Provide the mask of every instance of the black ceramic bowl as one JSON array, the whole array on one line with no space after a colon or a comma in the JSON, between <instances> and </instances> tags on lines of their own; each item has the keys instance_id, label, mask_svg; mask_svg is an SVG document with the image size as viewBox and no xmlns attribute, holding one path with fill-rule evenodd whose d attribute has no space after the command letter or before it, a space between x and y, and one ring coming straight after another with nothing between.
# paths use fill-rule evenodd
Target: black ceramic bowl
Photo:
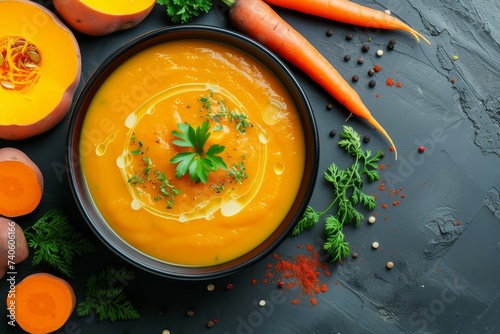
<instances>
[{"instance_id":1,"label":"black ceramic bowl","mask_svg":"<svg viewBox=\"0 0 500 334\"><path fill-rule=\"evenodd\" d=\"M112 54L94 73L83 88L76 101L70 120L67 141L67 168L72 191L82 215L96 234L111 250L137 267L156 274L172 278L192 280L214 278L230 274L242 269L258 261L269 254L287 237L302 215L311 197L317 176L319 156L319 143L317 130L311 107L303 91L291 72L283 62L267 49L251 39L231 31L213 27L194 25L187 25L176 27L164 28L150 32L133 40ZM306 159L302 182L294 202L285 218L273 233L263 242L245 255L231 261L217 265L204 267L180 266L167 263L148 256L129 245L112 230L96 208L90 195L80 165L79 146L82 124L86 116L87 109L97 91L103 82L113 71L134 54L159 43L183 39L199 39L219 42L243 52L260 61L279 79L292 98L300 115L306 142Z\"/></svg>"}]
</instances>

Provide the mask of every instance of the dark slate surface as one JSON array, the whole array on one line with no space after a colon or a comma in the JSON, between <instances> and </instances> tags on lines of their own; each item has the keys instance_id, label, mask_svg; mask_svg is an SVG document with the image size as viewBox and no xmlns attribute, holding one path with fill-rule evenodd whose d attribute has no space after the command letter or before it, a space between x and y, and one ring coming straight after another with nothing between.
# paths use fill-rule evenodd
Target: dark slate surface
<instances>
[{"instance_id":1,"label":"dark slate surface","mask_svg":"<svg viewBox=\"0 0 500 334\"><path fill-rule=\"evenodd\" d=\"M367 186L367 190L377 196L377 222L372 225L363 223L357 228L346 228L345 235L358 259L347 259L341 264L329 264L330 277L319 276L329 291L316 295L318 302L315 307L304 297L297 306L290 302L297 296L298 290L277 289L276 284L262 283L268 263L277 263L272 256L237 274L207 282L188 282L171 280L134 269L137 276L126 288L130 298L141 314L141 320L111 323L98 321L93 317L78 317L75 313L60 333L161 333L166 329L173 333L482 333L500 333L500 99L499 6L495 2L464 0L441 0L379 1L359 0L362 4L382 10L387 9L429 38L433 45L419 44L403 32L365 29L316 18L281 9L277 10L288 22L307 37L348 80L356 73L361 78L354 86L374 115L391 135L398 147L399 159L395 162L388 153L381 174L388 190L382 191L378 182ZM46 186L41 206L33 213L16 221L25 228L52 207L66 207L76 227L98 242L78 213L70 191L65 170L65 139L69 115L58 127L36 138L15 142L0 141L0 147L13 146L24 150L40 167L45 174ZM319 130L321 144L320 175L332 161L342 165L350 162L337 147L338 137L331 138L328 133L333 129L339 132L348 115L329 95L292 66L313 107ZM102 37L91 37L75 34L81 46L83 66L82 85L105 58L117 48L136 36L171 23L158 5L148 18L136 28ZM70 280L81 301L86 276L111 264L121 268L130 266L101 244L98 254L80 259L75 264L76 277ZM299 236L288 238L275 252L284 258L306 251L296 247L308 243L321 250L323 233L321 227ZM373 150L388 150L384 138L364 121L350 117L347 122L361 134L372 136L366 147ZM230 28L225 7L216 3L211 11L192 22ZM321 211L332 195L320 176L310 204ZM45 268L32 268L28 261L17 266L16 281L36 271L51 271ZM22 333L18 327L8 326L5 308L0 323L0 333ZM383 70L371 78L365 73L375 64L380 64ZM0 283L0 293L3 301L9 287L4 277ZM385 81L389 77L402 84L401 88L386 86ZM397 39L396 48L390 52L385 49L389 39ZM368 53L360 54L363 43L371 45ZM357 65L355 61L361 54L366 59L364 65ZM387 261L394 261L395 267L389 271L384 268ZM374 55L379 47L386 53L379 58ZM345 54L353 56L349 64L342 61ZM353 41L345 41L345 33L353 33ZM218 320L214 327L207 328L209 319ZM370 78L377 81L376 87L368 88ZM210 293L205 287L211 282L216 289ZM373 240L381 245L376 251L371 248ZM420 145L426 145L425 153L416 152ZM258 307L259 300L267 300L266 307ZM225 290L226 283L234 284L232 291ZM335 32L330 38L325 33L329 28ZM194 310L194 316L187 317L187 310ZM51 2L42 2L48 7L53 9ZM333 102L333 110L325 108Z\"/></svg>"}]
</instances>

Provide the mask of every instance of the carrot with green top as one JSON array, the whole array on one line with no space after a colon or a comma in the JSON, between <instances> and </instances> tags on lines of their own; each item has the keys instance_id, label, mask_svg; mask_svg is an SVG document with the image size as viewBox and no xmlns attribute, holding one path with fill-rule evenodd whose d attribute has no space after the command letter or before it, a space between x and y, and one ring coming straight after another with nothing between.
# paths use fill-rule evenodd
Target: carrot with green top
<instances>
[{"instance_id":1,"label":"carrot with green top","mask_svg":"<svg viewBox=\"0 0 500 334\"><path fill-rule=\"evenodd\" d=\"M394 149L396 160L397 152L392 140L388 134L372 115L357 93L317 49L285 21L267 4L260 0L223 0L230 8L229 17L232 24L236 29L259 42L307 74L353 114L365 119L384 135Z\"/></svg>"},{"instance_id":2,"label":"carrot with green top","mask_svg":"<svg viewBox=\"0 0 500 334\"><path fill-rule=\"evenodd\" d=\"M428 39L400 20L382 11L371 8L346 0L263 0L267 3L273 5L328 19L348 24L365 27L393 30L402 30L411 34L418 42L421 38L429 44Z\"/></svg>"}]
</instances>

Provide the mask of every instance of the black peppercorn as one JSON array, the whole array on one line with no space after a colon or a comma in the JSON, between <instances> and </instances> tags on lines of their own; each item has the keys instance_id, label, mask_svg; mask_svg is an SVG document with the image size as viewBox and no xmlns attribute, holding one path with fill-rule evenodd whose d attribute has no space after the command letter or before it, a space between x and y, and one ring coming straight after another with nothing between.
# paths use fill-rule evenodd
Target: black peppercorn
<instances>
[{"instance_id":1,"label":"black peppercorn","mask_svg":"<svg viewBox=\"0 0 500 334\"><path fill-rule=\"evenodd\" d=\"M351 33L347 33L349 34L346 34L346 40L350 41L351 39L352 41L353 35Z\"/></svg>"},{"instance_id":2,"label":"black peppercorn","mask_svg":"<svg viewBox=\"0 0 500 334\"><path fill-rule=\"evenodd\" d=\"M334 30L329 29L331 30L327 30L326 34L328 37L332 36L334 32L332 31Z\"/></svg>"},{"instance_id":3,"label":"black peppercorn","mask_svg":"<svg viewBox=\"0 0 500 334\"><path fill-rule=\"evenodd\" d=\"M351 58L351 56L349 55L345 55L344 57L344 61L346 61L346 62L350 60Z\"/></svg>"},{"instance_id":4,"label":"black peppercorn","mask_svg":"<svg viewBox=\"0 0 500 334\"><path fill-rule=\"evenodd\" d=\"M361 52L368 52L369 50L369 46L365 44L366 45L363 45L361 50L363 51Z\"/></svg>"},{"instance_id":5,"label":"black peppercorn","mask_svg":"<svg viewBox=\"0 0 500 334\"><path fill-rule=\"evenodd\" d=\"M331 130L329 134L330 137L335 137L337 133L335 130Z\"/></svg>"},{"instance_id":6,"label":"black peppercorn","mask_svg":"<svg viewBox=\"0 0 500 334\"><path fill-rule=\"evenodd\" d=\"M333 108L333 104L329 103L327 106L327 110L331 110Z\"/></svg>"},{"instance_id":7,"label":"black peppercorn","mask_svg":"<svg viewBox=\"0 0 500 334\"><path fill-rule=\"evenodd\" d=\"M364 144L365 143L368 143L370 141L371 137L369 135L365 135L363 139Z\"/></svg>"},{"instance_id":8,"label":"black peppercorn","mask_svg":"<svg viewBox=\"0 0 500 334\"><path fill-rule=\"evenodd\" d=\"M353 82L357 82L359 80L359 76L357 75L353 75L352 80Z\"/></svg>"},{"instance_id":9,"label":"black peppercorn","mask_svg":"<svg viewBox=\"0 0 500 334\"><path fill-rule=\"evenodd\" d=\"M373 76L375 72L375 71L373 68L369 70L368 73L369 76Z\"/></svg>"},{"instance_id":10,"label":"black peppercorn","mask_svg":"<svg viewBox=\"0 0 500 334\"><path fill-rule=\"evenodd\" d=\"M363 64L364 63L364 59L365 58L362 57L358 58L358 62L357 60L358 64Z\"/></svg>"},{"instance_id":11,"label":"black peppercorn","mask_svg":"<svg viewBox=\"0 0 500 334\"><path fill-rule=\"evenodd\" d=\"M369 85L369 87L375 87L376 83L376 81L374 80L370 80Z\"/></svg>"}]
</instances>

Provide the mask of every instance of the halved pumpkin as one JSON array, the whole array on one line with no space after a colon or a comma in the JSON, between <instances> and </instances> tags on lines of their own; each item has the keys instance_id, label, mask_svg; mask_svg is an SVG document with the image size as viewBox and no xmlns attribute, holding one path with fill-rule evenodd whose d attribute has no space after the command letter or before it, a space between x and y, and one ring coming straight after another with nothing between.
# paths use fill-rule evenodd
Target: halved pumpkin
<instances>
[{"instance_id":1,"label":"halved pumpkin","mask_svg":"<svg viewBox=\"0 0 500 334\"><path fill-rule=\"evenodd\" d=\"M44 7L33 2L25 0L0 0L0 13L5 13L0 22L0 138L10 140L16 140L28 138L45 132L60 122L68 112L81 77L81 62L79 45L71 31L50 11Z\"/></svg>"},{"instance_id":2,"label":"halved pumpkin","mask_svg":"<svg viewBox=\"0 0 500 334\"><path fill-rule=\"evenodd\" d=\"M58 13L69 26L78 31L87 35L98 36L109 34L117 31L131 28L137 25L147 17L154 7L156 0L53 0L54 5Z\"/></svg>"}]
</instances>

